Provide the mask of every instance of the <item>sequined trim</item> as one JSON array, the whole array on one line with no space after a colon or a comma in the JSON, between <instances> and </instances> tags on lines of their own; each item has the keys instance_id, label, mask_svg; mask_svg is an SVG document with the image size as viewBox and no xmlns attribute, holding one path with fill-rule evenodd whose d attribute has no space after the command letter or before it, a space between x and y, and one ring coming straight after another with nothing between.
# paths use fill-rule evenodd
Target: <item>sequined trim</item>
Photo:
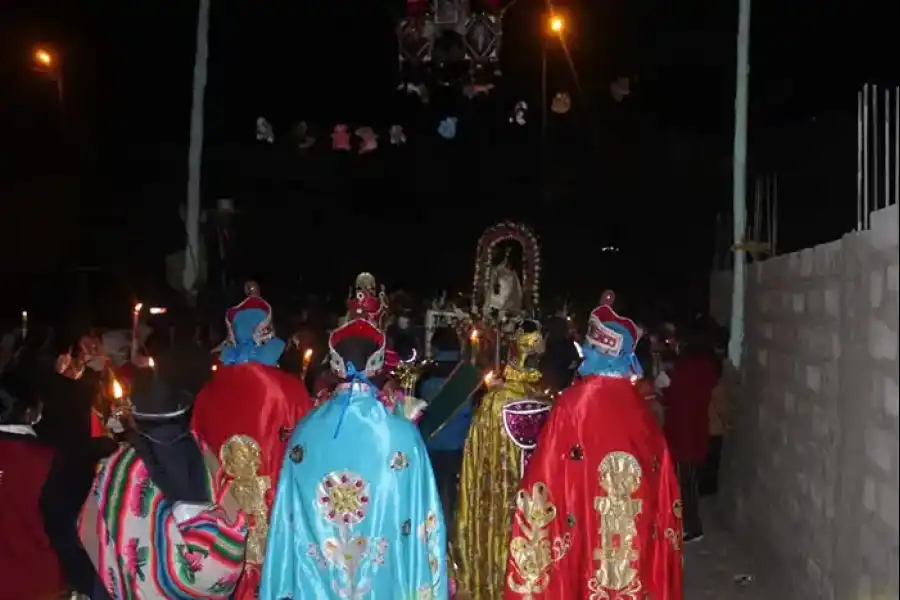
<instances>
[{"instance_id":1,"label":"sequined trim","mask_svg":"<svg viewBox=\"0 0 900 600\"><path fill-rule=\"evenodd\" d=\"M245 561L250 564L260 565L264 559L268 529L268 507L265 496L271 487L271 479L258 475L262 460L260 446L253 438L243 435L234 435L223 444L219 454L221 469L231 479L228 490L240 509L250 517L246 548Z\"/></svg>"},{"instance_id":2,"label":"sequined trim","mask_svg":"<svg viewBox=\"0 0 900 600\"><path fill-rule=\"evenodd\" d=\"M532 488L531 495L525 490L519 490L516 499L515 519L520 529L520 533L510 541L510 553L514 571L507 576L507 586L513 592L522 595L523 600L533 600L535 594L540 594L546 590L551 580L550 568L553 564L563 558L570 548L571 540L569 532L551 541L549 527L557 515L557 509L550 501L549 492L545 484L538 482Z\"/></svg>"},{"instance_id":3,"label":"sequined trim","mask_svg":"<svg viewBox=\"0 0 900 600\"><path fill-rule=\"evenodd\" d=\"M587 585L591 593L589 600L637 600L642 589L639 571L632 564L640 557L635 546L637 536L636 519L642 509L642 500L631 497L640 487L642 479L642 470L636 458L629 453L617 451L606 454L599 466L599 484L606 494L594 498L594 506L599 518L599 541L593 552L596 568Z\"/></svg>"}]
</instances>

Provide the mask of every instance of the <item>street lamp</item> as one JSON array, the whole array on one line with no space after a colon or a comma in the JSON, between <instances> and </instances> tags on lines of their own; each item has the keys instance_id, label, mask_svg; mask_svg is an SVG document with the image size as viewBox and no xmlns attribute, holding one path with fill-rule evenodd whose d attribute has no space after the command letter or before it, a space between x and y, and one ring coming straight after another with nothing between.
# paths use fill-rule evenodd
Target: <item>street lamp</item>
<instances>
[{"instance_id":1,"label":"street lamp","mask_svg":"<svg viewBox=\"0 0 900 600\"><path fill-rule=\"evenodd\" d=\"M567 23L564 13L553 7L548 3L548 11L544 16L545 23L542 47L541 87L542 135L546 135L547 121L548 99L548 44L551 37L558 38L562 43L567 27Z\"/></svg>"},{"instance_id":2,"label":"street lamp","mask_svg":"<svg viewBox=\"0 0 900 600\"><path fill-rule=\"evenodd\" d=\"M62 123L64 110L64 94L63 75L59 55L51 48L44 46L36 46L32 52L33 69L45 75L56 84L57 91L58 109L60 116L60 120Z\"/></svg>"},{"instance_id":3,"label":"street lamp","mask_svg":"<svg viewBox=\"0 0 900 600\"><path fill-rule=\"evenodd\" d=\"M563 17L557 14L553 14L549 17L548 26L550 31L554 34L559 35L563 33L565 29L565 21Z\"/></svg>"}]
</instances>

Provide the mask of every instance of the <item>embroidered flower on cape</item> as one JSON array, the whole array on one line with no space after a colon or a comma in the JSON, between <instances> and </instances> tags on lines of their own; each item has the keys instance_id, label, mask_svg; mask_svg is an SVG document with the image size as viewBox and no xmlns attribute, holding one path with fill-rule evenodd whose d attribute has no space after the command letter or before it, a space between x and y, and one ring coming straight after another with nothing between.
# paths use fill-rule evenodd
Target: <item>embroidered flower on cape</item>
<instances>
[{"instance_id":1,"label":"embroidered flower on cape","mask_svg":"<svg viewBox=\"0 0 900 600\"><path fill-rule=\"evenodd\" d=\"M332 472L325 477L318 487L319 508L323 516L330 522L340 525L354 525L364 520L370 501L368 482L358 475L350 472Z\"/></svg>"},{"instance_id":2,"label":"embroidered flower on cape","mask_svg":"<svg viewBox=\"0 0 900 600\"><path fill-rule=\"evenodd\" d=\"M141 546L138 538L132 538L127 541L125 552L125 560L126 572L132 576L142 581L145 579L144 567L146 567L149 557L149 548L146 546Z\"/></svg>"}]
</instances>

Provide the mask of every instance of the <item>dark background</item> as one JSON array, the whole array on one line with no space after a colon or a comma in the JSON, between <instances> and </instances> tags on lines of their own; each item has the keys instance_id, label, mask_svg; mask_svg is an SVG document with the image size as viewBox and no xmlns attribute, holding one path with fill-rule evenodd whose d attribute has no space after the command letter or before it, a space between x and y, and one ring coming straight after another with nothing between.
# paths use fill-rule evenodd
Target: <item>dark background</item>
<instances>
[{"instance_id":1,"label":"dark background","mask_svg":"<svg viewBox=\"0 0 900 600\"><path fill-rule=\"evenodd\" d=\"M276 288L342 292L358 270L371 270L389 285L425 292L440 287L468 290L479 232L500 219L522 220L534 228L542 240L545 297L570 293L589 302L610 285L629 296L697 307L705 305L705 282L713 258L715 214L730 211L736 0L569 2L572 53L582 94L559 50L551 52L549 92L569 91L575 104L568 116L551 116L547 138L542 145L539 122L540 1L519 0L504 19L504 76L495 95L472 104L453 94L439 95L428 108L398 94L394 18L404 7L399 3L303 0L256 2L213 0L202 195L207 207L221 197L233 197L240 210L238 271ZM0 9L0 202L2 269L27 300L8 294L6 313L37 302L54 308L77 292L94 300L105 284L104 300L163 288L163 256L185 244L177 207L184 201L197 3L167 0L55 2L3 3ZM852 228L855 221L855 94L862 82L897 82L887 2L755 0L752 21L750 173L778 172L781 184L780 251L789 251L833 239ZM325 149L335 122L373 126L382 133L382 148L371 156L343 155ZM64 58L65 102L60 120L54 84L29 68L31 51L40 42L52 44ZM321 146L300 157L287 141L287 131L300 120L308 121ZM622 75L632 77L632 95L620 104L609 98L609 82ZM460 117L458 138L446 142L435 133L439 120L450 114ZM254 120L264 115L275 127L275 145L255 142ZM388 148L385 131L392 122L404 125L410 142L402 149ZM520 98L531 106L527 127L510 126L507 116ZM609 244L622 249L615 255L598 251Z\"/></svg>"}]
</instances>

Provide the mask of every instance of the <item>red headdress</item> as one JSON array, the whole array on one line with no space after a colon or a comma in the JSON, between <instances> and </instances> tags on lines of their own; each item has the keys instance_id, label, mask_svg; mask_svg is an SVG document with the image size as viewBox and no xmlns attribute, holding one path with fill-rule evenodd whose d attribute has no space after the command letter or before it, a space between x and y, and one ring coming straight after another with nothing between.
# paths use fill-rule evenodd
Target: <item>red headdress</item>
<instances>
[{"instance_id":1,"label":"red headdress","mask_svg":"<svg viewBox=\"0 0 900 600\"><path fill-rule=\"evenodd\" d=\"M612 306L615 296L610 290L603 294L600 305L593 310L590 316L586 340L590 344L598 348L606 354L618 356L626 344L630 346L628 350L633 351L643 333L634 321L617 313Z\"/></svg>"},{"instance_id":2,"label":"red headdress","mask_svg":"<svg viewBox=\"0 0 900 600\"><path fill-rule=\"evenodd\" d=\"M379 328L383 327L383 322L388 310L388 303L383 287L380 293L376 293L376 280L370 273L364 272L358 275L355 282L355 291L351 291L347 304L347 320L364 319Z\"/></svg>"},{"instance_id":3,"label":"red headdress","mask_svg":"<svg viewBox=\"0 0 900 600\"><path fill-rule=\"evenodd\" d=\"M362 365L354 365L358 372L362 372L367 377L372 377L382 372L385 365L386 343L386 335L369 320L362 318L358 318L350 321L333 331L329 337L330 366L333 372L341 378L348 378L348 365L343 357L336 347L342 341L353 338L358 338L374 342L378 348L366 359L364 371L361 369Z\"/></svg>"}]
</instances>

